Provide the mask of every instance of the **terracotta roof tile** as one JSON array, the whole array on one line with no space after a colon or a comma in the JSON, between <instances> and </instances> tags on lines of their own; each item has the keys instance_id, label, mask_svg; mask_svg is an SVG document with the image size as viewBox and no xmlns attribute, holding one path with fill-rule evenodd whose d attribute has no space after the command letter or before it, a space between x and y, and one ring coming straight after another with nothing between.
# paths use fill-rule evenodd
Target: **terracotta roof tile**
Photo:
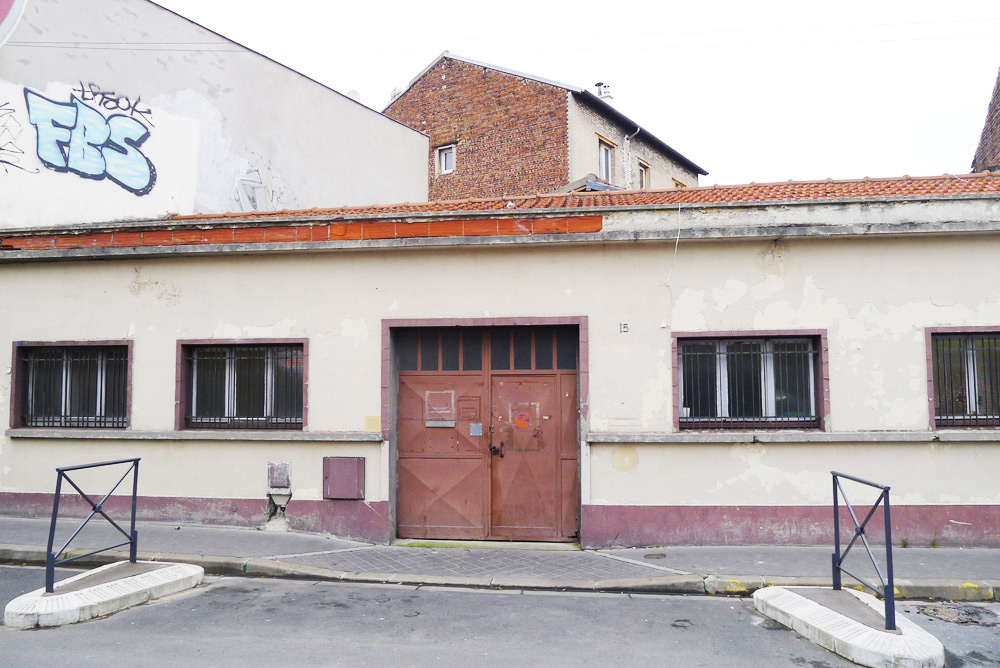
<instances>
[{"instance_id":1,"label":"terracotta roof tile","mask_svg":"<svg viewBox=\"0 0 1000 668\"><path fill-rule=\"evenodd\" d=\"M948 174L930 177L865 178L852 180L790 181L785 182L640 191L608 191L584 193L549 194L486 199L471 199L317 209L182 216L173 220L206 221L229 218L251 219L294 218L362 218L375 216L467 212L500 212L512 210L565 209L595 207L638 207L664 205L733 204L743 203L790 202L829 199L890 198L995 193L1000 194L1000 173L983 173L957 176Z\"/></svg>"}]
</instances>

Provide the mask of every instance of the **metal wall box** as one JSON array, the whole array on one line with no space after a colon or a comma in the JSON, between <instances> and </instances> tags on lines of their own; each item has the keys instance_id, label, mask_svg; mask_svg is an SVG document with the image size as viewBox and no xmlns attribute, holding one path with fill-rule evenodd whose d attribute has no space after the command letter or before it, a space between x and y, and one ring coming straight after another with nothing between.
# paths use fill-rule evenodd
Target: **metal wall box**
<instances>
[{"instance_id":1,"label":"metal wall box","mask_svg":"<svg viewBox=\"0 0 1000 668\"><path fill-rule=\"evenodd\" d=\"M365 493L365 459L361 457L324 457L323 461L324 475L324 487L323 498L328 499L364 499Z\"/></svg>"}]
</instances>

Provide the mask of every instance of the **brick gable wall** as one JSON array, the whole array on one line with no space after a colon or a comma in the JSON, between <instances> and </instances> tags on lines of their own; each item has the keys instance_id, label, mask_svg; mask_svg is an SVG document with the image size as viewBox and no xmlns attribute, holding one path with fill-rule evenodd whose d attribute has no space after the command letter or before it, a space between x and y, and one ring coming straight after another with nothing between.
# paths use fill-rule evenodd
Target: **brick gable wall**
<instances>
[{"instance_id":1,"label":"brick gable wall","mask_svg":"<svg viewBox=\"0 0 1000 668\"><path fill-rule=\"evenodd\" d=\"M997 79L978 148L975 154L972 166L973 172L980 172L988 169L1000 170L1000 72Z\"/></svg>"},{"instance_id":2,"label":"brick gable wall","mask_svg":"<svg viewBox=\"0 0 1000 668\"><path fill-rule=\"evenodd\" d=\"M429 200L525 195L552 191L568 183L567 92L561 88L445 57L385 110L385 115L430 136L428 163ZM455 170L449 174L438 175L435 163L436 148L456 143Z\"/></svg>"}]
</instances>

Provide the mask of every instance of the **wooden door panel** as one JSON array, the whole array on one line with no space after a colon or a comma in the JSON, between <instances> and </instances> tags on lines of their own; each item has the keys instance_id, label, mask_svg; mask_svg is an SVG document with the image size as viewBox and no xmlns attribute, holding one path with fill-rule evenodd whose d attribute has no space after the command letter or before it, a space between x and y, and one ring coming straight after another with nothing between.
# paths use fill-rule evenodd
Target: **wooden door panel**
<instances>
[{"instance_id":1,"label":"wooden door panel","mask_svg":"<svg viewBox=\"0 0 1000 668\"><path fill-rule=\"evenodd\" d=\"M397 511L399 536L413 538L482 539L486 537L485 514L485 500L486 492L481 461L475 459L410 458L399 460L398 496Z\"/></svg>"},{"instance_id":2,"label":"wooden door panel","mask_svg":"<svg viewBox=\"0 0 1000 668\"><path fill-rule=\"evenodd\" d=\"M491 536L499 538L557 538L559 534L559 480L558 405L555 376L524 375L494 377L492 384L492 444L499 449L502 442L503 457L492 455Z\"/></svg>"},{"instance_id":3,"label":"wooden door panel","mask_svg":"<svg viewBox=\"0 0 1000 668\"><path fill-rule=\"evenodd\" d=\"M483 427L475 430L474 425L483 425L484 383L480 376L442 376L400 376L398 405L399 423L398 431L399 453L401 457L413 456L482 457L484 448Z\"/></svg>"}]
</instances>

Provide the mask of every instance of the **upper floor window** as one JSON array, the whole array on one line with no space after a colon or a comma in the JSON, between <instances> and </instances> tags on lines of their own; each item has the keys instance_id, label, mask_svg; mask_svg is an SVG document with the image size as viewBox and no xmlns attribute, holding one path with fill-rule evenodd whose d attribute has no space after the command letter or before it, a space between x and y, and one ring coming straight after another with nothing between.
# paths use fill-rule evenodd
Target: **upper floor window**
<instances>
[{"instance_id":1,"label":"upper floor window","mask_svg":"<svg viewBox=\"0 0 1000 668\"><path fill-rule=\"evenodd\" d=\"M456 145L443 146L437 149L437 172L439 175L453 172L455 168L455 153Z\"/></svg>"},{"instance_id":2,"label":"upper floor window","mask_svg":"<svg viewBox=\"0 0 1000 668\"><path fill-rule=\"evenodd\" d=\"M183 398L184 427L199 429L302 429L304 408L304 344L279 345L267 344L210 345L182 345Z\"/></svg>"},{"instance_id":3,"label":"upper floor window","mask_svg":"<svg viewBox=\"0 0 1000 668\"><path fill-rule=\"evenodd\" d=\"M649 179L650 173L650 165L640 160L638 162L638 188L642 190L650 188L650 183Z\"/></svg>"},{"instance_id":4,"label":"upper floor window","mask_svg":"<svg viewBox=\"0 0 1000 668\"><path fill-rule=\"evenodd\" d=\"M129 347L125 345L106 345L74 344L70 345L27 345L17 347L15 357L16 377L14 385L14 427L29 427L125 428L127 424Z\"/></svg>"},{"instance_id":5,"label":"upper floor window","mask_svg":"<svg viewBox=\"0 0 1000 668\"><path fill-rule=\"evenodd\" d=\"M819 347L817 337L708 338L678 339L679 407L679 425L681 429L757 429L818 428L820 424L818 383Z\"/></svg>"},{"instance_id":6,"label":"upper floor window","mask_svg":"<svg viewBox=\"0 0 1000 668\"><path fill-rule=\"evenodd\" d=\"M601 179L610 183L612 178L612 170L614 151L614 146L610 143L603 140L599 140L599 154L598 177Z\"/></svg>"},{"instance_id":7,"label":"upper floor window","mask_svg":"<svg viewBox=\"0 0 1000 668\"><path fill-rule=\"evenodd\" d=\"M1000 426L1000 333L986 332L982 333L959 333L933 334L931 338L932 348L931 357L935 427L991 427Z\"/></svg>"}]
</instances>

